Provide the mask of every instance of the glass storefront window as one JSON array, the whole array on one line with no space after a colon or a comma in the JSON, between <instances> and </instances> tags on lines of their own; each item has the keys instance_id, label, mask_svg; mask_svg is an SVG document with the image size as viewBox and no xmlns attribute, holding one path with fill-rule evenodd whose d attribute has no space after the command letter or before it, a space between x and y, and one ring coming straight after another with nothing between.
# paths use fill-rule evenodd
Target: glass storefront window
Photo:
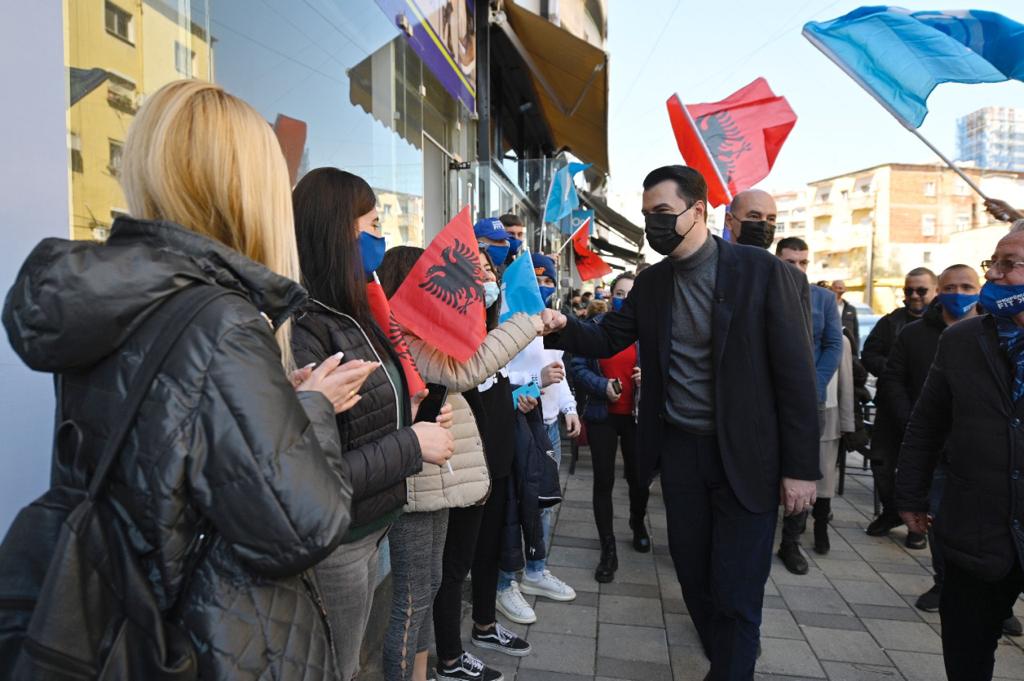
<instances>
[{"instance_id":1,"label":"glass storefront window","mask_svg":"<svg viewBox=\"0 0 1024 681\"><path fill-rule=\"evenodd\" d=\"M421 245L467 202L472 193L472 177L457 165L470 158L475 147L475 126L465 103L452 96L411 46L407 17L389 16L375 0L64 0L70 97L68 115L72 201L71 230L74 238L104 240L114 217L127 211L117 176L126 132L145 96L170 81L186 77L209 79L252 104L276 130L295 182L312 167L335 166L364 177L377 193L382 226L390 245ZM446 162L433 162L434 146Z\"/></svg>"}]
</instances>

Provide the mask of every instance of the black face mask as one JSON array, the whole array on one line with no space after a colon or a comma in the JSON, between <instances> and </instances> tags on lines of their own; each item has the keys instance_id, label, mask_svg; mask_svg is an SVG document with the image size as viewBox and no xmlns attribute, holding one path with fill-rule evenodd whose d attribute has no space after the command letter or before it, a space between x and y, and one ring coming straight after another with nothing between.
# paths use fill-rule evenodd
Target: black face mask
<instances>
[{"instance_id":1,"label":"black face mask","mask_svg":"<svg viewBox=\"0 0 1024 681\"><path fill-rule=\"evenodd\" d=\"M740 233L736 240L738 244L753 246L760 248L767 249L771 244L774 238L775 229L775 225L763 220L759 221L745 220L740 223L741 226Z\"/></svg>"},{"instance_id":2,"label":"black face mask","mask_svg":"<svg viewBox=\"0 0 1024 681\"><path fill-rule=\"evenodd\" d=\"M678 247L693 228L694 224L682 236L675 231L677 219L691 209L691 207L678 214L662 213L645 213L645 229L647 242L658 253L666 256L670 254Z\"/></svg>"}]
</instances>

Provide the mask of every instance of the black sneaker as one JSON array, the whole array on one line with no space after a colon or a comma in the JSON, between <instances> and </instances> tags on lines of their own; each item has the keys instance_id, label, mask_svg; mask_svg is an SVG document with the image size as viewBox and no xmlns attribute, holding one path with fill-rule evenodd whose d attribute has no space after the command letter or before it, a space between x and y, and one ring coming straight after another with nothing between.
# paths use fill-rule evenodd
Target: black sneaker
<instances>
[{"instance_id":1,"label":"black sneaker","mask_svg":"<svg viewBox=\"0 0 1024 681\"><path fill-rule=\"evenodd\" d=\"M436 681L505 681L502 672L487 667L481 660L470 654L464 652L460 658L451 665L439 663L436 669Z\"/></svg>"},{"instance_id":2,"label":"black sneaker","mask_svg":"<svg viewBox=\"0 0 1024 681\"><path fill-rule=\"evenodd\" d=\"M1019 637L1024 635L1024 627L1019 619L1015 616L1011 616L1004 620L1002 626L1002 630L1005 635L1013 637Z\"/></svg>"},{"instance_id":3,"label":"black sneaker","mask_svg":"<svg viewBox=\"0 0 1024 681\"><path fill-rule=\"evenodd\" d=\"M870 523L866 529L866 533L870 536L874 536L878 537L888 535L891 530L903 524L902 520L897 516L884 513L877 517Z\"/></svg>"},{"instance_id":4,"label":"black sneaker","mask_svg":"<svg viewBox=\"0 0 1024 681\"><path fill-rule=\"evenodd\" d=\"M941 593L941 586L936 584L918 598L915 604L917 609L927 612L938 612L940 603Z\"/></svg>"},{"instance_id":5,"label":"black sneaker","mask_svg":"<svg viewBox=\"0 0 1024 681\"><path fill-rule=\"evenodd\" d=\"M923 534L908 531L908 532L905 542L906 548L919 550L927 548L927 536Z\"/></svg>"},{"instance_id":6,"label":"black sneaker","mask_svg":"<svg viewBox=\"0 0 1024 681\"><path fill-rule=\"evenodd\" d=\"M473 626L471 639L473 644L478 647L495 650L516 657L522 657L530 654L532 648L529 643L501 625L500 623L496 623L493 629L482 631Z\"/></svg>"}]
</instances>

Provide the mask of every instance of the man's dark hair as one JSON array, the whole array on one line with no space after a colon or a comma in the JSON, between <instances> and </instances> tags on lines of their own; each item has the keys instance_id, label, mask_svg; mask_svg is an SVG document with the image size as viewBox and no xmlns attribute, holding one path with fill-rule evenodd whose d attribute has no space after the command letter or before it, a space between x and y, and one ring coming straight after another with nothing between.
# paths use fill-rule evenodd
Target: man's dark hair
<instances>
[{"instance_id":1,"label":"man's dark hair","mask_svg":"<svg viewBox=\"0 0 1024 681\"><path fill-rule=\"evenodd\" d=\"M591 291L586 291L581 294L581 299L589 299L593 295Z\"/></svg>"},{"instance_id":2,"label":"man's dark hair","mask_svg":"<svg viewBox=\"0 0 1024 681\"><path fill-rule=\"evenodd\" d=\"M658 168L650 172L643 181L643 189L647 190L664 181L670 180L676 183L679 197L685 200L688 206L692 206L696 201L700 200L707 204L707 184L702 175L694 169L683 165L670 165Z\"/></svg>"},{"instance_id":3,"label":"man's dark hair","mask_svg":"<svg viewBox=\"0 0 1024 681\"><path fill-rule=\"evenodd\" d=\"M635 280L636 275L630 272L623 272L614 278L609 288L612 293L614 293L615 288L620 281L628 279L629 280Z\"/></svg>"},{"instance_id":4,"label":"man's dark hair","mask_svg":"<svg viewBox=\"0 0 1024 681\"><path fill-rule=\"evenodd\" d=\"M499 217L499 221L501 222L503 226L507 227L519 225L524 225L522 219L512 213L508 213L503 215Z\"/></svg>"},{"instance_id":5,"label":"man's dark hair","mask_svg":"<svg viewBox=\"0 0 1024 681\"><path fill-rule=\"evenodd\" d=\"M938 278L934 272L928 268L924 267L918 267L913 269L906 274L906 277L928 276L933 284L937 285L938 281Z\"/></svg>"},{"instance_id":6,"label":"man's dark hair","mask_svg":"<svg viewBox=\"0 0 1024 681\"><path fill-rule=\"evenodd\" d=\"M776 255L781 255L781 252L785 249L796 251L809 251L809 246L804 240L797 237L788 237L780 240L776 246Z\"/></svg>"}]
</instances>

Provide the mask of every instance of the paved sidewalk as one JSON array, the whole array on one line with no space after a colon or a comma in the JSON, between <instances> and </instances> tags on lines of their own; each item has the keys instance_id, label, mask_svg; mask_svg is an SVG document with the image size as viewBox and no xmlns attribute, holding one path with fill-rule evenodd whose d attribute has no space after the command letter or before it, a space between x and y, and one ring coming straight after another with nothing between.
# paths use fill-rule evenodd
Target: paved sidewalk
<instances>
[{"instance_id":1,"label":"paved sidewalk","mask_svg":"<svg viewBox=\"0 0 1024 681\"><path fill-rule=\"evenodd\" d=\"M870 475L860 469L861 457L852 455L845 496L833 500L832 551L826 558L812 552L810 531L803 538L811 570L807 576L791 575L776 557L766 591L762 636L763 652L755 677L760 681L818 679L841 681L940 681L944 679L937 616L914 609L915 598L931 586L928 551L912 551L904 548L905 528L896 529L889 538L871 538L864 533L873 505ZM613 583L599 584L592 578L600 550L592 515L589 452L583 447L576 475L567 476L569 449L565 442L563 468L565 496L555 527L550 570L577 589L577 600L566 605L541 599L535 605L538 621L529 627L502 622L532 643L533 654L520 660L470 646L469 650L503 672L508 681L701 681L708 668L685 608L668 553L664 508L659 485L653 487L649 514L654 552L640 555L631 549L626 485L619 472L615 490L615 522L620 567ZM1024 641L1002 638L997 655L996 678L1024 680ZM1018 600L1016 614L1024 617L1024 602ZM469 617L464 624L469 642Z\"/></svg>"}]
</instances>

